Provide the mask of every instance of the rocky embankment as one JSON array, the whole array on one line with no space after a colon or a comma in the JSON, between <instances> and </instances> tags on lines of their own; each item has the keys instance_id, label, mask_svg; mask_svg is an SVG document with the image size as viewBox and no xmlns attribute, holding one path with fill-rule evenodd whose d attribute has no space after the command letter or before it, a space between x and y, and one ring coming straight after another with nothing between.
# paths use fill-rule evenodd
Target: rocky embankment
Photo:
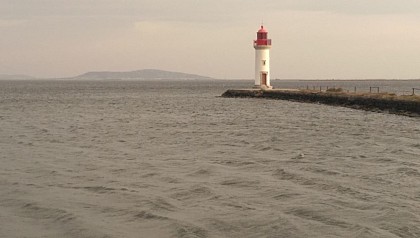
<instances>
[{"instance_id":1,"label":"rocky embankment","mask_svg":"<svg viewBox=\"0 0 420 238\"><path fill-rule=\"evenodd\" d=\"M248 89L243 89L237 90L231 89L223 93L222 97L244 97L261 98L287 100L300 102L313 103L320 103L330 105L341 106L371 111L378 111L410 116L420 117L420 96L399 96L394 94L380 93L376 94L372 93L364 94L360 94L341 92L319 92L308 90L286 90L276 89L270 90Z\"/></svg>"}]
</instances>

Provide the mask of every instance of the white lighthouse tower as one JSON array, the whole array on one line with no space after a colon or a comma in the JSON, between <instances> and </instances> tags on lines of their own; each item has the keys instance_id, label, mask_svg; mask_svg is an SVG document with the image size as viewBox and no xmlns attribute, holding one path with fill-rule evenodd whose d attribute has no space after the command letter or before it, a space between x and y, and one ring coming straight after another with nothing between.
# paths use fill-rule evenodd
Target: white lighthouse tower
<instances>
[{"instance_id":1,"label":"white lighthouse tower","mask_svg":"<svg viewBox=\"0 0 420 238\"><path fill-rule=\"evenodd\" d=\"M254 42L255 54L255 88L260 88L264 89L269 88L271 89L272 87L270 83L270 57L269 52L271 48L271 39L268 39L268 32L262 24L261 27L257 33L257 38Z\"/></svg>"}]
</instances>

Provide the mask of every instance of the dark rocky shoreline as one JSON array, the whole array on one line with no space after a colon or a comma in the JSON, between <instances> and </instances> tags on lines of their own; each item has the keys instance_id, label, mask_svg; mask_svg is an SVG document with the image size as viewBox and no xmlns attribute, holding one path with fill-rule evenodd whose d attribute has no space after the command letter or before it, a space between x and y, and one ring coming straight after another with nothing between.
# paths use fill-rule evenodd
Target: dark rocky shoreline
<instances>
[{"instance_id":1,"label":"dark rocky shoreline","mask_svg":"<svg viewBox=\"0 0 420 238\"><path fill-rule=\"evenodd\" d=\"M412 96L400 96L388 94L357 94L341 92L318 92L307 90L289 90L275 89L271 90L249 89L231 89L223 93L221 97L238 97L261 98L285 100L310 103L320 103L328 105L340 106L370 111L382 112L386 112L394 114L416 117L420 117L420 100Z\"/></svg>"}]
</instances>

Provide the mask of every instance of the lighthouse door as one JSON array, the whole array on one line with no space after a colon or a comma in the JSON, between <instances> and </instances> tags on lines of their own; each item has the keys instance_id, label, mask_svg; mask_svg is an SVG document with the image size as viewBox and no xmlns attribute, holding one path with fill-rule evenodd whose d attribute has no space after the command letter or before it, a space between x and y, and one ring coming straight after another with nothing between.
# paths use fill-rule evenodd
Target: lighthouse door
<instances>
[{"instance_id":1,"label":"lighthouse door","mask_svg":"<svg viewBox=\"0 0 420 238\"><path fill-rule=\"evenodd\" d=\"M267 73L266 72L262 72L261 75L261 85L267 85Z\"/></svg>"}]
</instances>

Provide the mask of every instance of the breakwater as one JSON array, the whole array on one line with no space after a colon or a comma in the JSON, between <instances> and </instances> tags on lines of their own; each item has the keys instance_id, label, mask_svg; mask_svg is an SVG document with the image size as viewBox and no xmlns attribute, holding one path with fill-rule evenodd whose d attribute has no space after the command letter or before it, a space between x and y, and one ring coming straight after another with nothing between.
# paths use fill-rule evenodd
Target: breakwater
<instances>
[{"instance_id":1,"label":"breakwater","mask_svg":"<svg viewBox=\"0 0 420 238\"><path fill-rule=\"evenodd\" d=\"M323 91L323 92L308 90L298 90L274 89L270 90L252 89L231 89L223 93L222 97L240 97L261 98L287 100L300 102L313 103L320 103L330 105L341 106L371 111L389 112L390 113L411 116L420 116L420 97L415 95L409 96L399 96L394 94L380 93L369 93L361 94L341 92L333 92Z\"/></svg>"}]
</instances>

